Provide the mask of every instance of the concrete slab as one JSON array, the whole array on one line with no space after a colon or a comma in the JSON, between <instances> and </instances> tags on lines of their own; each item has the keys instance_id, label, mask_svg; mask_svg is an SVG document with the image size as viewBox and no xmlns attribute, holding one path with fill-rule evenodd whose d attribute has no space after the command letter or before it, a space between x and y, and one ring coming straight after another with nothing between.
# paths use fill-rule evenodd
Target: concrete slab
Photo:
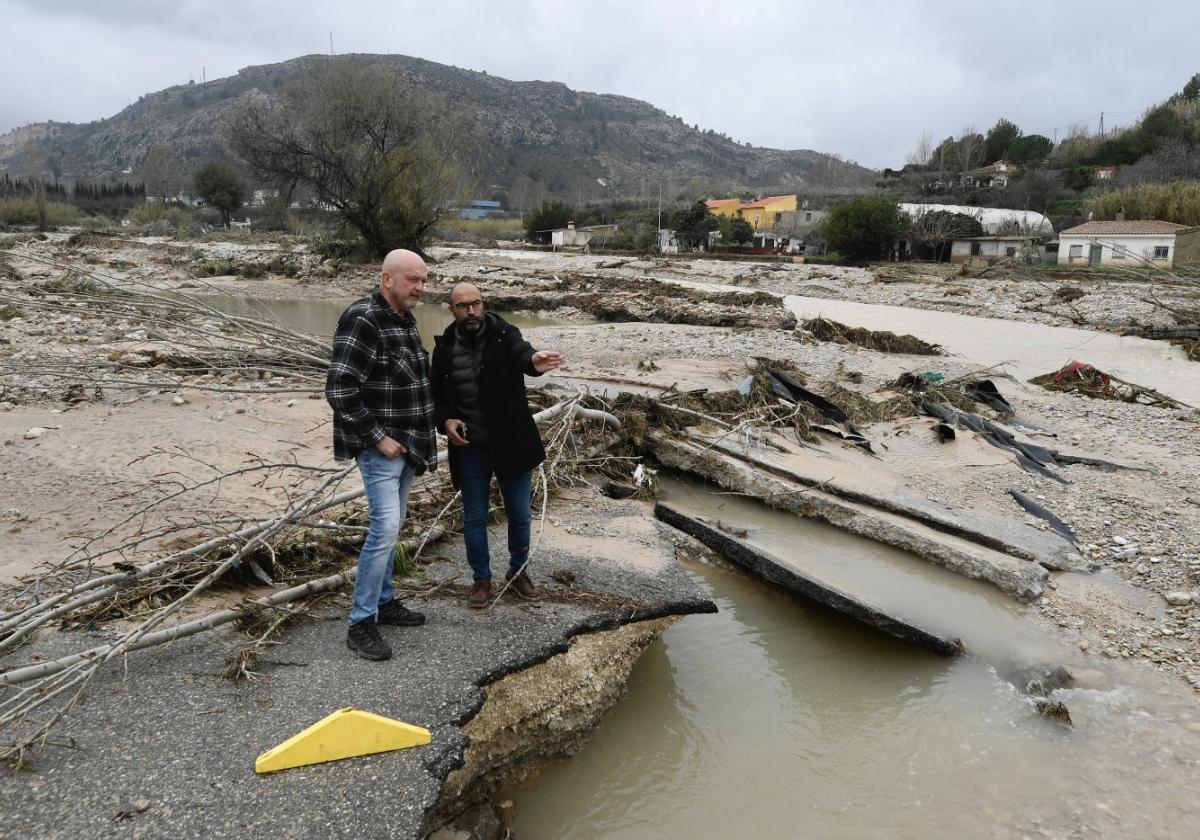
<instances>
[{"instance_id":1,"label":"concrete slab","mask_svg":"<svg viewBox=\"0 0 1200 840\"><path fill-rule=\"evenodd\" d=\"M760 499L770 506L827 522L846 531L900 548L968 577L990 582L1019 600L1028 601L1041 596L1048 572L1043 566L940 530L909 516L838 496L818 486L806 485L721 451L710 442L704 445L687 438L653 432L645 438L646 445L664 466L700 475L728 489L746 493Z\"/></svg>"},{"instance_id":2,"label":"concrete slab","mask_svg":"<svg viewBox=\"0 0 1200 840\"><path fill-rule=\"evenodd\" d=\"M686 513L675 506L660 502L655 507L655 515L660 519L694 537L726 559L747 570L757 577L823 604L856 620L902 640L914 643L944 656L954 656L964 651L961 640L940 635L858 596L817 578L781 558L736 539L700 518Z\"/></svg>"}]
</instances>

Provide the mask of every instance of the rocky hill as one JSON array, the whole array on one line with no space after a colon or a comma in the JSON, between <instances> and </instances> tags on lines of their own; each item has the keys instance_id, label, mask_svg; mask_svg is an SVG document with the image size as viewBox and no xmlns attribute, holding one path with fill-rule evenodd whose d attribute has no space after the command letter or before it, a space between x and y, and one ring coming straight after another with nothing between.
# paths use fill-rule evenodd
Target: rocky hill
<instances>
[{"instance_id":1,"label":"rocky hill","mask_svg":"<svg viewBox=\"0 0 1200 840\"><path fill-rule=\"evenodd\" d=\"M358 58L390 64L415 86L434 89L476 114L485 140L479 192L506 198L513 206L531 203L546 194L582 201L608 197L651 198L665 179L668 192L686 191L695 195L743 190L765 193L853 187L872 183L874 172L817 151L750 148L711 131L699 130L645 102L627 97L573 91L561 83L537 81L518 82L411 57L374 55ZM185 162L226 156L222 132L223 115L242 97L256 90L270 95L329 57L316 55L243 69L237 75L200 84L181 85L148 94L110 118L87 124L37 124L0 137L0 168L18 176L38 167L68 179L135 179L150 148L165 143Z\"/></svg>"}]
</instances>

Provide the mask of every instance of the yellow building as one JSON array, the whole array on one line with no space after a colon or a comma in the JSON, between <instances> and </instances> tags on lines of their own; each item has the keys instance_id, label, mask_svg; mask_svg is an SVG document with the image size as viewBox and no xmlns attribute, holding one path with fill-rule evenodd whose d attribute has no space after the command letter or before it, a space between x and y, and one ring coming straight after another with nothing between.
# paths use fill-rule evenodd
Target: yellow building
<instances>
[{"instance_id":1,"label":"yellow building","mask_svg":"<svg viewBox=\"0 0 1200 840\"><path fill-rule=\"evenodd\" d=\"M740 200L735 198L728 199L712 199L705 202L710 211L716 216L735 217L737 214L741 204Z\"/></svg>"},{"instance_id":2,"label":"yellow building","mask_svg":"<svg viewBox=\"0 0 1200 840\"><path fill-rule=\"evenodd\" d=\"M747 220L756 231L770 229L777 223L783 213L797 211L797 195L770 196L762 197L750 202L742 202L736 199L715 199L707 201L706 205L714 215L732 217L740 216Z\"/></svg>"}]
</instances>

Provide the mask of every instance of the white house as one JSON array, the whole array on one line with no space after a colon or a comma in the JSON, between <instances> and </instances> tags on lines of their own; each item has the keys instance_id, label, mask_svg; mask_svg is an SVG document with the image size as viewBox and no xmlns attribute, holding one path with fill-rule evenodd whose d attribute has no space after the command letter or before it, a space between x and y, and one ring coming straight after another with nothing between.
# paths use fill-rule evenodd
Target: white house
<instances>
[{"instance_id":1,"label":"white house","mask_svg":"<svg viewBox=\"0 0 1200 840\"><path fill-rule=\"evenodd\" d=\"M964 263L974 258L994 262L1007 258L1011 259L1015 262L1040 262L1042 258L1042 250L1032 239L1018 235L996 235L972 237L954 240L951 248L950 259L951 263Z\"/></svg>"},{"instance_id":2,"label":"white house","mask_svg":"<svg viewBox=\"0 0 1200 840\"><path fill-rule=\"evenodd\" d=\"M1193 250L1195 240L1200 239L1200 228L1156 220L1119 220L1115 221L1093 221L1062 231L1059 238L1058 265L1074 264L1140 266L1151 265L1169 269L1174 265L1177 245L1190 246L1185 250Z\"/></svg>"},{"instance_id":3,"label":"white house","mask_svg":"<svg viewBox=\"0 0 1200 840\"><path fill-rule=\"evenodd\" d=\"M566 228L550 230L552 250L580 250L584 253L589 253L591 242L596 241L599 246L606 245L611 238L615 237L617 230L617 225L599 225L577 228L574 222L569 222Z\"/></svg>"}]
</instances>

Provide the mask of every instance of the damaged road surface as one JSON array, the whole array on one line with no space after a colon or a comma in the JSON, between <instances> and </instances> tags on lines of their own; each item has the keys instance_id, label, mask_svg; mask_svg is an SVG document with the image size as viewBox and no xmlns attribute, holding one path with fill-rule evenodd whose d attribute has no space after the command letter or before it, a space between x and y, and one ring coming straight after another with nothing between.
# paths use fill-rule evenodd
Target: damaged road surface
<instances>
[{"instance_id":1,"label":"damaged road surface","mask_svg":"<svg viewBox=\"0 0 1200 840\"><path fill-rule=\"evenodd\" d=\"M472 611L462 601L469 575L461 543L446 546L414 586L423 590L444 583L428 597L409 597L407 603L428 616L420 628L381 628L396 652L388 663L357 659L345 649L346 605L329 605L313 620L301 622L261 656L257 679L236 686L220 678L226 655L244 639L228 629L127 656L124 667L105 670L92 683L88 704L64 721L53 743L75 748L46 747L34 756L29 772L0 774L0 797L7 803L3 834L15 837L127 837L135 828L153 837L196 838L244 836L327 837L422 837L440 823L477 803L485 803L494 786L520 779L551 758L574 751L621 692L629 670L646 644L679 615L716 610L694 578L679 567L665 526L656 524L643 504L590 498L573 514L555 511L564 521L548 524L530 569L543 588L542 600L526 603L507 596L489 611ZM254 758L330 713L348 705L424 727L433 733L428 746L256 776ZM43 658L80 646L80 632L39 639L22 653ZM503 702L491 703L492 690L507 677L539 670L532 693L506 689ZM520 749L469 738L465 728L486 709L489 723L481 732L506 734ZM471 774L457 777L453 796L444 795L447 778L461 766Z\"/></svg>"}]
</instances>

